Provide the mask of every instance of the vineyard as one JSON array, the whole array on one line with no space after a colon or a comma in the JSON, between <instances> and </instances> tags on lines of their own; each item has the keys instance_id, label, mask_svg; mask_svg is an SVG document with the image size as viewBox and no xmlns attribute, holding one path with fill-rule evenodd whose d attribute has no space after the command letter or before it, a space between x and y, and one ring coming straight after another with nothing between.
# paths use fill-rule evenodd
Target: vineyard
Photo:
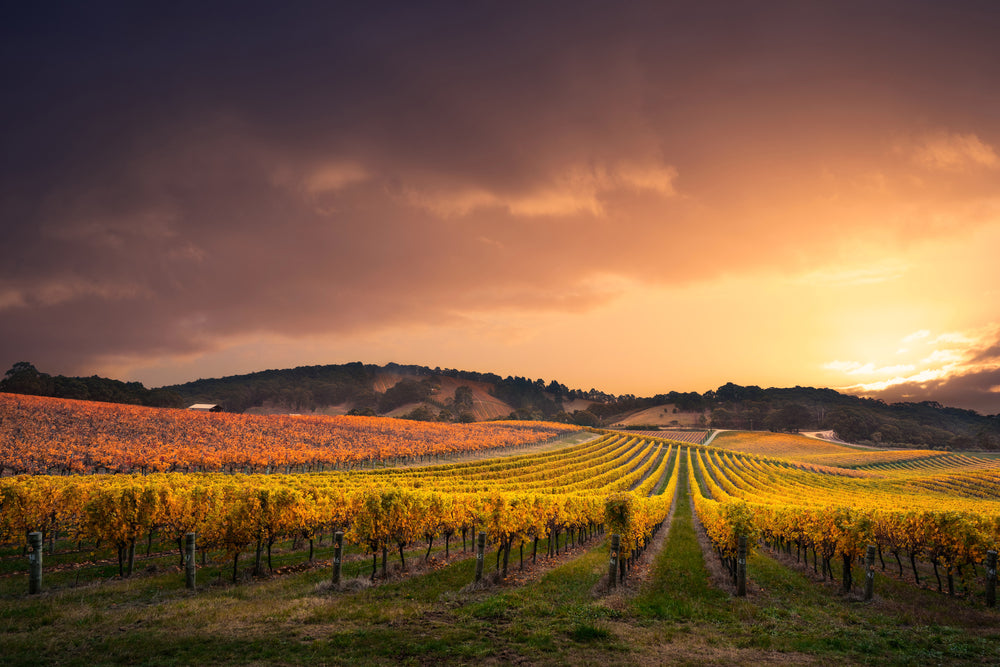
<instances>
[{"instance_id":1,"label":"vineyard","mask_svg":"<svg viewBox=\"0 0 1000 667\"><path fill-rule=\"evenodd\" d=\"M374 417L255 416L219 413L212 414L0 393L0 473L27 474L225 471L232 472L320 471L333 468L350 468L377 462L430 461L432 457L473 452L482 454L536 443L579 428L551 423L505 421L467 424L447 424Z\"/></svg>"},{"instance_id":2,"label":"vineyard","mask_svg":"<svg viewBox=\"0 0 1000 667\"><path fill-rule=\"evenodd\" d=\"M627 432L643 436L665 438L675 441L693 444L701 444L710 432L706 430L659 430L655 431L643 430L638 430L629 428Z\"/></svg>"},{"instance_id":3,"label":"vineyard","mask_svg":"<svg viewBox=\"0 0 1000 667\"><path fill-rule=\"evenodd\" d=\"M0 614L5 632L0 648L26 662L31 635L51 626L73 662L87 660L90 642L74 638L80 617L126 625L174 657L164 663L215 662L340 662L509 661L555 663L716 662L733 653L737 662L795 662L864 662L882 652L882 663L1000 661L995 597L996 552L1000 543L1000 461L973 455L915 450L882 452L778 434L722 433L707 446L632 433L573 433L556 425L492 424L465 432L473 449L503 456L425 465L394 465L448 451L445 438L421 424L351 423L323 418L269 418L265 421L110 406L113 419L91 404L20 398L3 404L4 446L41 470L62 469L49 458L72 440L77 470L144 470L148 473L15 475L0 478ZM218 457L190 472L163 472L185 435L212 433ZM243 652L180 621L189 600L208 600L211 631L235 639ZM273 633L253 618L272 617L304 655L249 641L250 633ZM114 451L95 433L116 433L120 467L107 466L87 450ZM98 641L126 663L144 655L122 638ZM149 635L137 611L97 611L150 596L138 605L158 630ZM162 635L176 633L210 648L199 656ZM280 442L286 452L309 452L305 458L269 456L259 442ZM817 638L824 622L837 637L853 637L867 648ZM561 436L557 447L526 453L524 444ZM676 638L678 622L715 639ZM253 438L254 464L231 453L251 451L238 438ZM322 459L320 451L351 452L352 458ZM58 611L70 599L90 610ZM379 433L366 446L356 432ZM128 450L128 432L142 443ZM358 461L382 462L361 470Z\"/></svg>"},{"instance_id":4,"label":"vineyard","mask_svg":"<svg viewBox=\"0 0 1000 667\"><path fill-rule=\"evenodd\" d=\"M842 558L844 589L851 591L851 565L861 557L869 544L875 546L884 570L884 553L894 557L903 577L902 553L908 557L915 583L921 582L916 560L925 557L933 568L938 590L942 590L940 566L945 570L949 593L954 595L956 576L967 594L971 584L969 571L986 564L988 554L995 556L1000 540L1000 467L963 473L935 472L918 477L878 475L862 478L812 472L777 461L719 451L688 451L695 461L689 464L695 506L712 540L726 556L733 557L738 534L760 538L768 543L795 547L797 560L813 551L813 568L821 558L824 572L834 577L830 561L836 555Z\"/></svg>"},{"instance_id":5,"label":"vineyard","mask_svg":"<svg viewBox=\"0 0 1000 667\"><path fill-rule=\"evenodd\" d=\"M555 452L490 460L478 463L346 473L250 476L239 474L181 474L69 476L19 476L0 480L4 542L38 531L44 539L55 540L59 533L76 542L106 543L115 546L121 573L131 574L136 546L153 531L180 547L184 535L196 532L204 549L221 552L233 563L232 580L237 581L240 554L252 547L256 556L254 571L260 572L262 550L298 535L311 543L321 533L344 531L349 542L382 559L382 573L386 574L388 550L397 551L405 570L405 547L422 539L432 548L435 537L444 536L447 557L452 536L484 531L504 552L505 560L515 542L532 541L534 551L543 536L555 549L564 532L574 539L591 534L605 523L606 505L625 505L615 520L615 529L626 538L621 553L626 558L666 515L668 503L663 495L650 495L656 486L666 483L668 469L676 453L670 443L609 434L599 439Z\"/></svg>"}]
</instances>

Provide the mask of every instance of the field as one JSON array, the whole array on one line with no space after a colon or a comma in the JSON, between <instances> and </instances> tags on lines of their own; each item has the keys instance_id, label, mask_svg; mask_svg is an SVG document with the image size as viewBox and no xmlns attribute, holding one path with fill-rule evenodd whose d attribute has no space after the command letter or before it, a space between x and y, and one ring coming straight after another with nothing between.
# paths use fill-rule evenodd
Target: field
<instances>
[{"instance_id":1,"label":"field","mask_svg":"<svg viewBox=\"0 0 1000 667\"><path fill-rule=\"evenodd\" d=\"M411 421L377 417L327 416L270 416L203 413L0 393L0 474L103 472L119 473L169 471L285 472L351 468L393 462L426 462L444 457L533 445L579 428L562 424L511 421L462 424Z\"/></svg>"},{"instance_id":2,"label":"field","mask_svg":"<svg viewBox=\"0 0 1000 667\"><path fill-rule=\"evenodd\" d=\"M714 447L735 451L777 457L786 457L801 460L834 454L845 454L852 455L858 452L858 448L847 445L819 440L796 434L760 432L724 431L718 433L711 443Z\"/></svg>"},{"instance_id":3,"label":"field","mask_svg":"<svg viewBox=\"0 0 1000 667\"><path fill-rule=\"evenodd\" d=\"M987 604L986 556L1000 544L1000 460L914 451L901 457L807 441L739 433L703 446L634 434L577 432L543 447L506 449L502 457L435 465L285 474L183 473L24 476L0 478L0 647L6 664L254 664L993 664L1000 662L1000 612ZM30 594L25 535L34 529L43 540L41 593ZM744 596L738 595L736 547L740 534L749 537ZM197 533L196 558L185 560L182 537ZM879 556L870 570L862 565L869 543ZM608 549L613 535L621 538L614 562ZM195 588L185 587L188 570L198 579ZM874 594L867 599L868 571Z\"/></svg>"},{"instance_id":4,"label":"field","mask_svg":"<svg viewBox=\"0 0 1000 667\"><path fill-rule=\"evenodd\" d=\"M675 441L684 442L692 444L701 444L709 434L710 432L706 430L686 429L654 430L656 431L646 430L625 429L628 432L650 437L654 437L667 438Z\"/></svg>"},{"instance_id":5,"label":"field","mask_svg":"<svg viewBox=\"0 0 1000 667\"><path fill-rule=\"evenodd\" d=\"M635 412L620 420L615 426L626 428L632 425L651 425L693 427L704 426L705 412L684 412L679 410L672 404L664 404Z\"/></svg>"}]
</instances>

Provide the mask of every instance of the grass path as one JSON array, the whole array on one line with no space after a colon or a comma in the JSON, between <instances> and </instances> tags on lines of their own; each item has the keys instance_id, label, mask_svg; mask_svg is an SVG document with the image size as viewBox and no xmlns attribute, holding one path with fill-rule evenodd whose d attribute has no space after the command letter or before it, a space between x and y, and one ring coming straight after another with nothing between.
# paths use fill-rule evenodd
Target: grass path
<instances>
[{"instance_id":1,"label":"grass path","mask_svg":"<svg viewBox=\"0 0 1000 667\"><path fill-rule=\"evenodd\" d=\"M665 545L654 562L650 579L634 602L635 611L640 616L678 621L701 620L713 620L730 597L725 592L712 588L694 528L687 481L686 457L678 456L680 466L677 494L678 499Z\"/></svg>"}]
</instances>

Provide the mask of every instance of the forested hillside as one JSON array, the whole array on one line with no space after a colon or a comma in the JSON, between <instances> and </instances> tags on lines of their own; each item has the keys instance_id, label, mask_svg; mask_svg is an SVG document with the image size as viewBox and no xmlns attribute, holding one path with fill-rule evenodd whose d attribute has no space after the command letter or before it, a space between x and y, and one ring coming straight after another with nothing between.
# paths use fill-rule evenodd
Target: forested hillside
<instances>
[{"instance_id":1,"label":"forested hillside","mask_svg":"<svg viewBox=\"0 0 1000 667\"><path fill-rule=\"evenodd\" d=\"M607 426L623 421L632 428L668 426L674 423L714 428L776 431L829 430L845 441L891 446L986 450L1000 450L1000 415L986 415L933 402L887 404L878 400L842 394L831 389L804 387L766 389L729 383L704 393L672 391L649 397L610 394L597 390L571 389L557 381L391 363L383 366L359 363L310 366L209 379L147 390L141 383L98 378L52 376L38 371L31 363L21 362L8 371L0 383L0 390L5 392L163 407L185 407L194 403L216 403L228 412L312 413L392 416L425 421L467 422L491 419L550 420L589 426ZM659 414L656 423L644 424L629 417L641 414Z\"/></svg>"}]
</instances>

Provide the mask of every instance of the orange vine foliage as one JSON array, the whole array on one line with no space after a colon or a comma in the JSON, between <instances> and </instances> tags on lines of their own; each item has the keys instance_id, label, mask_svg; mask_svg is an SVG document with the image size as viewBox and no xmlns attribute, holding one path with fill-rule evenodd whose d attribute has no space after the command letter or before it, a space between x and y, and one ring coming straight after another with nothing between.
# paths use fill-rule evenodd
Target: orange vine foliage
<instances>
[{"instance_id":1,"label":"orange vine foliage","mask_svg":"<svg viewBox=\"0 0 1000 667\"><path fill-rule=\"evenodd\" d=\"M507 549L515 541L602 524L607 497L626 497L632 512L620 528L632 540L641 540L665 517L671 498L649 495L661 480L667 479L677 443L609 434L593 441L545 453L430 467L316 473L257 475L211 473L156 473L152 474L68 476L28 475L0 478L0 542L21 542L29 531L58 532L84 540L105 539L118 545L133 544L138 536L154 529L178 542L186 532L197 532L200 545L227 553L235 560L252 545L262 546L291 535L310 537L320 531L344 530L347 538L370 552L401 548L416 540L463 533L475 525ZM677 475L675 465L667 489L673 495Z\"/></svg>"},{"instance_id":2,"label":"orange vine foliage","mask_svg":"<svg viewBox=\"0 0 1000 667\"><path fill-rule=\"evenodd\" d=\"M513 421L464 424L447 424L372 417L331 417L255 416L220 413L211 414L0 393L0 474L194 471L267 472L351 467L366 462L481 451L533 444L580 428L563 424Z\"/></svg>"}]
</instances>

